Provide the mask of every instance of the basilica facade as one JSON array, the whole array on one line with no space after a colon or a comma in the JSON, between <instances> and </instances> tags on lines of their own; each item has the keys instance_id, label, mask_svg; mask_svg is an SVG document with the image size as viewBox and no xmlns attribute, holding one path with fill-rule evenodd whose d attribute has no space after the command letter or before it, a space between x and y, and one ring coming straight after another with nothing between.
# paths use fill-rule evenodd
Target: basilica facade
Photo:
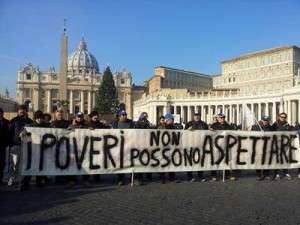
<instances>
[{"instance_id":1,"label":"basilica facade","mask_svg":"<svg viewBox=\"0 0 300 225\"><path fill-rule=\"evenodd\" d=\"M71 114L80 111L89 114L95 105L96 93L102 80L102 75L100 72L97 60L87 49L87 45L83 37L79 42L77 50L66 57L67 51L67 42L66 33L64 33L62 39L61 68L59 72L51 65L47 71L41 71L39 66L35 66L30 63L23 67L20 67L18 71L17 90L17 99L20 104L25 103L29 103L30 111L42 110L51 113L57 111L57 104L54 104L59 100L66 100L68 103L67 108L67 112ZM132 75L123 68L119 71L115 71L113 75L119 98L119 103L125 104L127 112L132 118L133 108L133 101L139 99L146 88L132 85Z\"/></svg>"}]
</instances>

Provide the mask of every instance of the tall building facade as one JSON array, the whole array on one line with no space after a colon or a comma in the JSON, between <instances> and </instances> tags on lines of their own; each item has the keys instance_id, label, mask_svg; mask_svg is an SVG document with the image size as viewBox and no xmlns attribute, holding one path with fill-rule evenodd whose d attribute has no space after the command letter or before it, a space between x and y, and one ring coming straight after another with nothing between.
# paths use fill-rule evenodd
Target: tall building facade
<instances>
[{"instance_id":1,"label":"tall building facade","mask_svg":"<svg viewBox=\"0 0 300 225\"><path fill-rule=\"evenodd\" d=\"M89 114L95 105L96 93L102 81L102 75L99 70L99 66L95 57L88 51L86 43L83 36L79 43L77 50L67 57L67 37L65 29L61 41L61 54L60 73L51 65L47 71L41 71L40 68L29 63L24 67L20 67L18 71L17 90L17 99L20 104L28 102L32 111L40 109L46 112L54 112L57 108L56 102L59 100L64 101L68 101L67 111L72 114L79 111ZM132 117L133 107L133 101L140 98L145 88L132 85L132 75L123 68L121 71L116 71L113 75L119 98L119 103L125 104L128 115Z\"/></svg>"},{"instance_id":2,"label":"tall building facade","mask_svg":"<svg viewBox=\"0 0 300 225\"><path fill-rule=\"evenodd\" d=\"M296 46L285 46L252 53L234 58L221 62L222 66L222 74L211 76L213 85L209 90L200 88L195 90L184 89L179 89L175 86L151 92L134 103L134 115L138 115L141 111L146 111L150 112L149 118L152 123L157 123L158 117L168 112L176 114L180 122L186 122L192 119L193 111L198 110L202 112L201 116L203 120L209 123L213 122L214 115L220 112L226 113L228 122L237 124L241 124L243 119L242 108L245 103L253 112L258 121L262 115L266 115L270 117L272 121L276 121L277 115L281 112L286 112L288 115L288 120L293 124L300 121L300 49ZM155 87L151 87L151 82L148 82L149 90L155 90ZM154 75L151 79L155 80L160 77ZM157 84L158 82L152 82Z\"/></svg>"}]
</instances>

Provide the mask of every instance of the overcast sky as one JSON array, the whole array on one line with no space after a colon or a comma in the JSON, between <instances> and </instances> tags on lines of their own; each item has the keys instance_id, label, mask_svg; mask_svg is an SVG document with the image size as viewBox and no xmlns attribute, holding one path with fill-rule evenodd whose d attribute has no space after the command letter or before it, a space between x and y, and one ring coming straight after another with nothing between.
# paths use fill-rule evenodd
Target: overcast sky
<instances>
[{"instance_id":1,"label":"overcast sky","mask_svg":"<svg viewBox=\"0 0 300 225\"><path fill-rule=\"evenodd\" d=\"M7 87L12 97L16 96L17 71L20 66L25 66L29 62L46 72L52 64L59 72L60 58L60 40L63 29L63 19L67 18L68 50L68 55L75 51L82 36L84 36L89 52L95 56L102 73L108 63L112 71L124 69L132 73L134 83L138 85L151 77L156 66L164 66L212 75L221 73L220 61L225 60L245 54L270 48L288 45L295 45L300 46L300 0L294 0L140 0L85 0L0 0L0 94Z\"/></svg>"}]
</instances>

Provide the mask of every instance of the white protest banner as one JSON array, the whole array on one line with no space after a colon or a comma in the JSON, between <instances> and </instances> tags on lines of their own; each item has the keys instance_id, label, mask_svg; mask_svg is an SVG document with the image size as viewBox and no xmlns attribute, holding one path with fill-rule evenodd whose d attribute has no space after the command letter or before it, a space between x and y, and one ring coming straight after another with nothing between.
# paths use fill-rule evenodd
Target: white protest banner
<instances>
[{"instance_id":1,"label":"white protest banner","mask_svg":"<svg viewBox=\"0 0 300 225\"><path fill-rule=\"evenodd\" d=\"M23 139L22 148L22 175L72 175L118 173L145 172L189 171L235 169L265 169L300 168L300 151L299 142L296 132L265 132L227 131L198 131L176 130L120 130L116 129L108 130L88 130L84 129L70 130L46 128L26 128L26 133Z\"/></svg>"}]
</instances>

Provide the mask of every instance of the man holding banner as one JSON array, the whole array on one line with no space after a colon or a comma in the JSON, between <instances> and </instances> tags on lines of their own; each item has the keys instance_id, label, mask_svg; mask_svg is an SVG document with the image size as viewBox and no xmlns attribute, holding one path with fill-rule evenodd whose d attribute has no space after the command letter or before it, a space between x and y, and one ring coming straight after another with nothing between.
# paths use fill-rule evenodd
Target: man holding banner
<instances>
[{"instance_id":1,"label":"man holding banner","mask_svg":"<svg viewBox=\"0 0 300 225\"><path fill-rule=\"evenodd\" d=\"M275 121L272 125L272 130L275 131L291 131L293 130L293 126L290 125L287 121L287 114L284 112L283 112L279 114L277 121ZM289 169L283 169L283 173L284 173L283 177L286 179L291 180L292 178L289 173L288 170ZM281 177L277 168L275 171L274 169L275 175L275 179L281 179Z\"/></svg>"},{"instance_id":2,"label":"man holding banner","mask_svg":"<svg viewBox=\"0 0 300 225\"><path fill-rule=\"evenodd\" d=\"M216 119L217 117L217 122L213 123L210 128L212 130L232 130L232 127L225 121L225 117L227 117L222 113L218 113ZM233 181L236 179L233 175L232 177L232 172L229 170L225 170L225 178ZM216 172L217 171L212 171L211 174L211 181L217 181Z\"/></svg>"},{"instance_id":3,"label":"man holding banner","mask_svg":"<svg viewBox=\"0 0 300 225\"><path fill-rule=\"evenodd\" d=\"M269 117L265 116L262 116L261 120L258 123L258 124L252 126L251 131L263 131L265 132L272 131L271 125L270 125L269 121ZM256 172L257 180L261 181L262 180L266 179L270 180L271 179L270 174L270 170L264 170L256 169Z\"/></svg>"},{"instance_id":4,"label":"man holding banner","mask_svg":"<svg viewBox=\"0 0 300 225\"><path fill-rule=\"evenodd\" d=\"M191 130L189 131L198 130L208 130L208 126L205 122L200 119L201 114L197 109L194 113L194 117L193 121L188 122L185 126L185 130ZM188 181L194 182L195 180L195 176L194 178L191 171L187 172ZM203 171L198 171L198 177L201 182L205 182L207 180L203 178Z\"/></svg>"}]
</instances>

